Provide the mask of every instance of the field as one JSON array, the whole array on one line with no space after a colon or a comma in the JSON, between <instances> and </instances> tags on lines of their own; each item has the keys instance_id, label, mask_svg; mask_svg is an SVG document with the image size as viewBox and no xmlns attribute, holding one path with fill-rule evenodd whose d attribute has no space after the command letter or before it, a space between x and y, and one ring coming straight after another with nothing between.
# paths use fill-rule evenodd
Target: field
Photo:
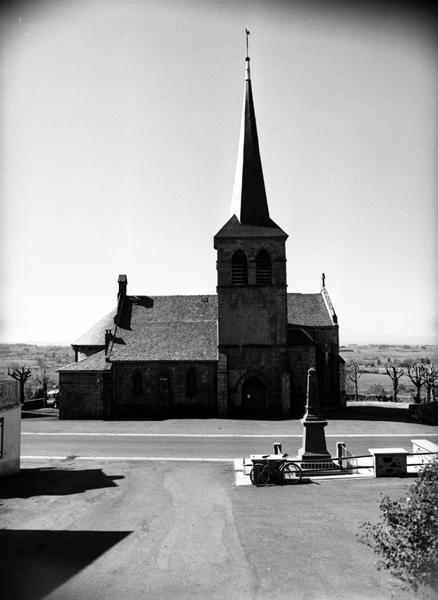
<instances>
[{"instance_id":1,"label":"field","mask_svg":"<svg viewBox=\"0 0 438 600\"><path fill-rule=\"evenodd\" d=\"M340 353L346 364L347 386L347 392L352 392L352 384L348 379L348 363L353 360L359 364L360 370L360 377L358 383L359 393L363 394L380 393L382 387L388 395L392 390L392 383L384 368L396 364L406 368L410 364L421 363L426 365L431 364L438 367L438 346L429 345L349 345L341 347ZM415 389L408 376L402 376L399 382L399 395L414 395Z\"/></svg>"},{"instance_id":2,"label":"field","mask_svg":"<svg viewBox=\"0 0 438 600\"><path fill-rule=\"evenodd\" d=\"M359 393L377 393L377 387L383 388L387 394L392 394L392 382L386 373L374 373L362 372L359 379ZM408 395L414 393L415 389L408 376L401 376L399 383L399 393L402 395Z\"/></svg>"},{"instance_id":3,"label":"field","mask_svg":"<svg viewBox=\"0 0 438 600\"><path fill-rule=\"evenodd\" d=\"M7 378L8 367L11 368L20 367L30 368L32 373L26 384L25 389L26 396L28 397L35 393L41 385L38 381L45 371L48 378L48 390L57 387L59 378L56 370L74 361L74 354L71 346L45 346L22 344L0 344L0 379Z\"/></svg>"}]
</instances>

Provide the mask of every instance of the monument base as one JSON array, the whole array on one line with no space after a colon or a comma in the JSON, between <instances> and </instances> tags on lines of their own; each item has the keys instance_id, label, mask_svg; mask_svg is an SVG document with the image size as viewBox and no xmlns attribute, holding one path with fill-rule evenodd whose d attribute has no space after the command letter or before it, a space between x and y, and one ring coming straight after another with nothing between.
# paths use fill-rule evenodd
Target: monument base
<instances>
[{"instance_id":1,"label":"monument base","mask_svg":"<svg viewBox=\"0 0 438 600\"><path fill-rule=\"evenodd\" d=\"M301 460L331 460L331 454L327 451L324 428L327 424L327 421L322 419L317 420L313 419L307 419L306 415L301 421L303 425L303 442L301 447L298 452L298 458Z\"/></svg>"},{"instance_id":2,"label":"monument base","mask_svg":"<svg viewBox=\"0 0 438 600\"><path fill-rule=\"evenodd\" d=\"M300 448L297 455L297 460L306 461L331 461L332 459L331 455L328 452L324 453L308 452Z\"/></svg>"}]
</instances>

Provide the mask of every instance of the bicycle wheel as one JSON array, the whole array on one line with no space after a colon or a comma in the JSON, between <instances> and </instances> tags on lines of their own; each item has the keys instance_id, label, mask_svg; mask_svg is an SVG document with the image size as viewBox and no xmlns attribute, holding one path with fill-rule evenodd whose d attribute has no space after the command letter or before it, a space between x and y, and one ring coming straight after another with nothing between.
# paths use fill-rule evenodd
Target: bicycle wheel
<instances>
[{"instance_id":1,"label":"bicycle wheel","mask_svg":"<svg viewBox=\"0 0 438 600\"><path fill-rule=\"evenodd\" d=\"M257 486L261 487L266 485L269 481L269 469L266 464L260 463L256 463L250 473L250 478L252 483Z\"/></svg>"},{"instance_id":2,"label":"bicycle wheel","mask_svg":"<svg viewBox=\"0 0 438 600\"><path fill-rule=\"evenodd\" d=\"M287 462L284 466L283 471L283 477L286 482L294 484L299 483L302 477L302 472L300 467L295 463L291 462Z\"/></svg>"}]
</instances>

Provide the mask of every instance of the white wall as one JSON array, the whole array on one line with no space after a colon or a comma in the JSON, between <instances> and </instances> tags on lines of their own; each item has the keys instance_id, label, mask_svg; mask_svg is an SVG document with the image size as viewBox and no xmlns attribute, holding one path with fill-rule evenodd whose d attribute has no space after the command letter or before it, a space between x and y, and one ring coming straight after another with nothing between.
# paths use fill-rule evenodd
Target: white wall
<instances>
[{"instance_id":1,"label":"white wall","mask_svg":"<svg viewBox=\"0 0 438 600\"><path fill-rule=\"evenodd\" d=\"M19 472L20 468L20 448L21 426L21 405L14 406L0 409L0 418L4 418L3 425L3 454L0 460L0 477L14 473Z\"/></svg>"}]
</instances>

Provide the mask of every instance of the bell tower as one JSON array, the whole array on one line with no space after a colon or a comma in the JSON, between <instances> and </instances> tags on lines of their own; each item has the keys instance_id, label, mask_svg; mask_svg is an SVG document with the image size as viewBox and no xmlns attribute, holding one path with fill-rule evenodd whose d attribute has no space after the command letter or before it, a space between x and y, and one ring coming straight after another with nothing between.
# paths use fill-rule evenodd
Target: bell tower
<instances>
[{"instance_id":1,"label":"bell tower","mask_svg":"<svg viewBox=\"0 0 438 600\"><path fill-rule=\"evenodd\" d=\"M214 237L214 246L217 251L218 336L219 352L226 360L226 385L227 389L226 412L228 416L261 418L289 415L289 371L287 353L287 296L285 243L288 235L270 219L260 155L250 73L250 59L247 51L244 98L241 129L233 196L233 215Z\"/></svg>"}]
</instances>

